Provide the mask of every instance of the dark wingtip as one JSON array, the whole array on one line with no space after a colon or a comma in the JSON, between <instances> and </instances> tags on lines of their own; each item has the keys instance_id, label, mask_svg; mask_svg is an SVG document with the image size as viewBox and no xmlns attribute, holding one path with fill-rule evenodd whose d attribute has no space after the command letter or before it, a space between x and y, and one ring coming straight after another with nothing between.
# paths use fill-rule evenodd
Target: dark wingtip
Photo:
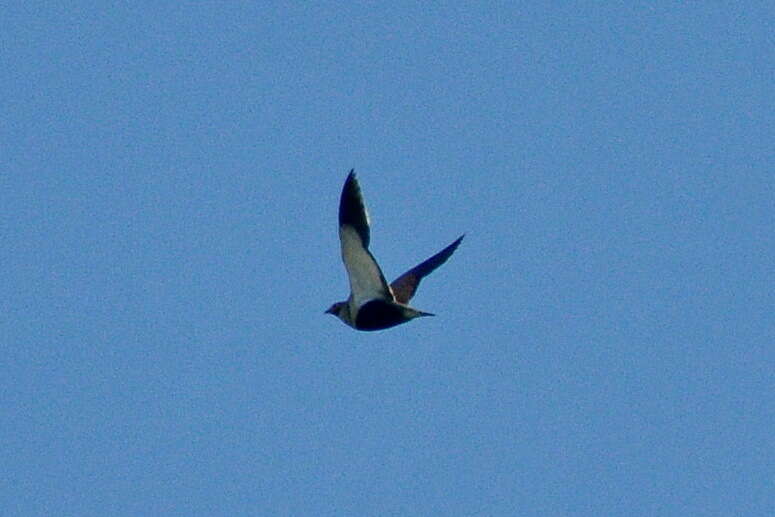
<instances>
[{"instance_id":1,"label":"dark wingtip","mask_svg":"<svg viewBox=\"0 0 775 517\"><path fill-rule=\"evenodd\" d=\"M353 168L349 173L342 189L339 206L339 215L338 220L340 229L345 226L350 226L356 231L360 238L364 248L368 248L370 232L369 229L369 221L367 212L359 184Z\"/></svg>"},{"instance_id":2,"label":"dark wingtip","mask_svg":"<svg viewBox=\"0 0 775 517\"><path fill-rule=\"evenodd\" d=\"M359 186L357 180L357 175L354 170L355 169L351 169L348 174L345 181L345 188L349 185L353 184L354 183L359 189Z\"/></svg>"},{"instance_id":3,"label":"dark wingtip","mask_svg":"<svg viewBox=\"0 0 775 517\"><path fill-rule=\"evenodd\" d=\"M350 184L355 183L357 186L357 176L355 172L354 168L349 171L344 183L345 187Z\"/></svg>"},{"instance_id":4,"label":"dark wingtip","mask_svg":"<svg viewBox=\"0 0 775 517\"><path fill-rule=\"evenodd\" d=\"M458 247L466 235L465 233L460 236L437 255L441 255L444 256L442 263L447 260Z\"/></svg>"}]
</instances>

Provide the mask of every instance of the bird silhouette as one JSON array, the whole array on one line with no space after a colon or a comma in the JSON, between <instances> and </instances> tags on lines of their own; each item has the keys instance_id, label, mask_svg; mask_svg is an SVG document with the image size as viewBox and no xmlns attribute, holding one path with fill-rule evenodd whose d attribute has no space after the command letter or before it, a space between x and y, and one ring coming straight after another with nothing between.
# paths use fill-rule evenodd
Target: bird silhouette
<instances>
[{"instance_id":1,"label":"bird silhouette","mask_svg":"<svg viewBox=\"0 0 775 517\"><path fill-rule=\"evenodd\" d=\"M388 285L376 260L369 250L370 235L369 218L355 172L351 169L342 189L339 208L339 230L342 258L349 278L351 293L347 300L334 303L325 313L335 315L346 324L358 330L371 331L386 329L406 322L418 317L435 315L412 308L407 304L414 295L422 279L448 260L463 239L463 235L441 251L401 275Z\"/></svg>"}]
</instances>

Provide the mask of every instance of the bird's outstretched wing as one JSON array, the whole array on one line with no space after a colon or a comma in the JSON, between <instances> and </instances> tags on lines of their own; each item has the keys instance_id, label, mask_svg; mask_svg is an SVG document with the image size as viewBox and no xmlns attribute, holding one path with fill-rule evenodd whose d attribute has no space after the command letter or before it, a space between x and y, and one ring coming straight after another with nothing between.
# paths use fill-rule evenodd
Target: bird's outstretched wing
<instances>
[{"instance_id":1,"label":"bird's outstretched wing","mask_svg":"<svg viewBox=\"0 0 775 517\"><path fill-rule=\"evenodd\" d=\"M341 194L339 212L339 229L342 257L349 278L354 305L359 307L369 300L378 299L393 301L393 295L378 264L368 249L370 237L369 220L359 185L352 169L346 180Z\"/></svg>"},{"instance_id":2,"label":"bird's outstretched wing","mask_svg":"<svg viewBox=\"0 0 775 517\"><path fill-rule=\"evenodd\" d=\"M438 253L403 274L393 281L390 286L396 301L405 304L413 297L422 279L448 260L463 239L464 235L461 235L458 239Z\"/></svg>"}]
</instances>

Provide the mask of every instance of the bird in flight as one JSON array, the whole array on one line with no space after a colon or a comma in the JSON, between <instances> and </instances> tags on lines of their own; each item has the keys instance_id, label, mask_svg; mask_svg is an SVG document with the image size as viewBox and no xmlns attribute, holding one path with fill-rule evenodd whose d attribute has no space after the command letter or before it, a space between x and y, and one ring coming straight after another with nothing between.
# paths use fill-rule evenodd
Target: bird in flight
<instances>
[{"instance_id":1,"label":"bird in flight","mask_svg":"<svg viewBox=\"0 0 775 517\"><path fill-rule=\"evenodd\" d=\"M369 219L359 185L353 169L346 178L341 195L339 210L339 230L342 258L349 278L351 293L347 300L334 303L325 313L335 315L346 324L358 330L371 331L386 329L406 322L418 317L434 315L406 305L414 295L421 280L449 259L463 239L463 235L441 251L403 274L388 285L378 264L368 248L370 239Z\"/></svg>"}]
</instances>

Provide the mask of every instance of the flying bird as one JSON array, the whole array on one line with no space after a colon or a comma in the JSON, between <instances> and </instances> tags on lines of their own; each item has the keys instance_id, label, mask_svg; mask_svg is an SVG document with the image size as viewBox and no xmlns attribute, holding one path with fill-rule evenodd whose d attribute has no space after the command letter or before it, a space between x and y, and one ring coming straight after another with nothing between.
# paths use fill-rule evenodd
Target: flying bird
<instances>
[{"instance_id":1,"label":"flying bird","mask_svg":"<svg viewBox=\"0 0 775 517\"><path fill-rule=\"evenodd\" d=\"M435 315L412 308L407 304L414 295L421 280L448 260L463 239L463 235L441 251L403 274L388 285L378 264L368 248L370 239L369 218L355 173L352 169L346 179L341 195L339 210L339 230L342 258L349 278L351 293L347 300L334 303L325 313L335 315L346 324L358 330L373 331L389 328L419 317Z\"/></svg>"}]
</instances>

